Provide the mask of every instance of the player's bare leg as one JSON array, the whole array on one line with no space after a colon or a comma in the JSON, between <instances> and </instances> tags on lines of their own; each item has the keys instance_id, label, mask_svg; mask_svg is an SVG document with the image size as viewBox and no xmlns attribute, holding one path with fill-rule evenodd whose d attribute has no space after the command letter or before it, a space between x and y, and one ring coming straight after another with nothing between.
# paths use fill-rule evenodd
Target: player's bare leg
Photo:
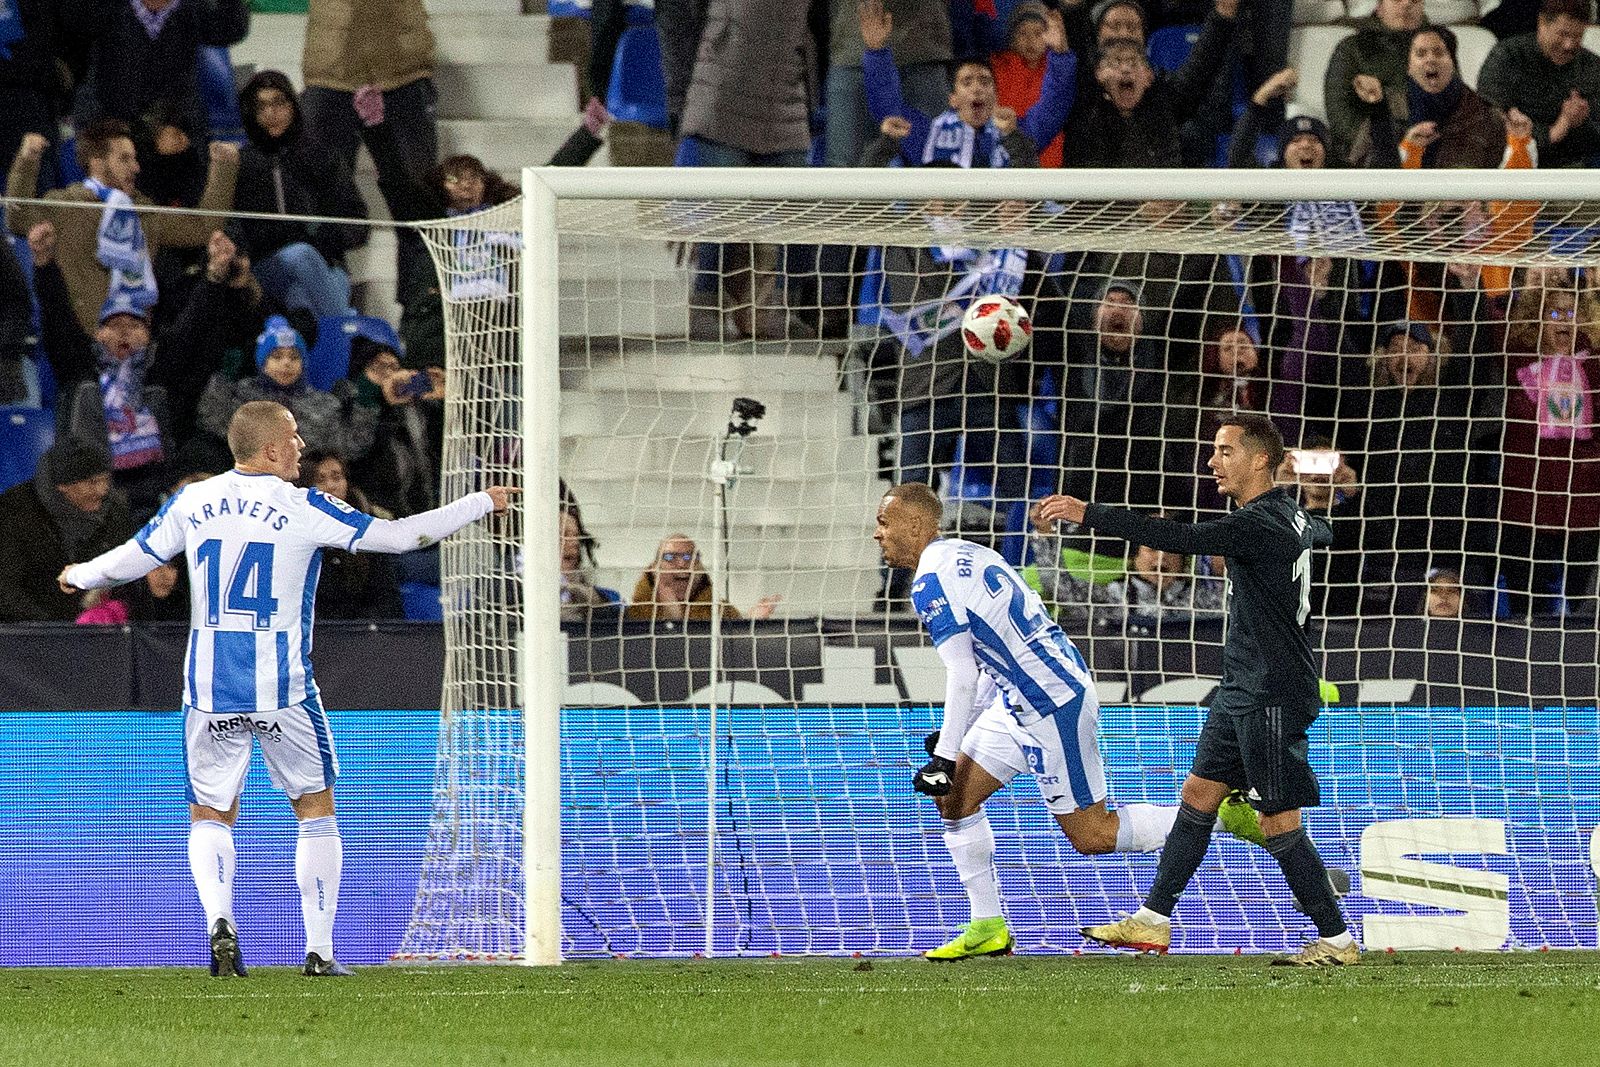
<instances>
[{"instance_id":1,"label":"player's bare leg","mask_svg":"<svg viewBox=\"0 0 1600 1067\"><path fill-rule=\"evenodd\" d=\"M239 809L237 797L232 806L225 810L195 803L190 803L191 828L188 841L188 850L191 872L205 913L210 952L210 974L217 977L246 977L247 973L242 957L232 910L234 877L236 860L233 832Z\"/></svg>"},{"instance_id":2,"label":"player's bare leg","mask_svg":"<svg viewBox=\"0 0 1600 1067\"><path fill-rule=\"evenodd\" d=\"M295 866L297 883L300 889L307 948L303 974L315 977L351 975L351 971L335 959L332 942L342 868L342 845L336 821L333 793L330 788L289 800L299 822Z\"/></svg>"},{"instance_id":3,"label":"player's bare leg","mask_svg":"<svg viewBox=\"0 0 1600 1067\"><path fill-rule=\"evenodd\" d=\"M981 805L1003 784L964 753L957 758L950 792L934 799L945 825L943 838L969 900L971 920L964 931L948 943L923 954L930 961L951 961L982 956L1009 954L1014 943L1003 918L993 860L995 848L993 832Z\"/></svg>"}]
</instances>

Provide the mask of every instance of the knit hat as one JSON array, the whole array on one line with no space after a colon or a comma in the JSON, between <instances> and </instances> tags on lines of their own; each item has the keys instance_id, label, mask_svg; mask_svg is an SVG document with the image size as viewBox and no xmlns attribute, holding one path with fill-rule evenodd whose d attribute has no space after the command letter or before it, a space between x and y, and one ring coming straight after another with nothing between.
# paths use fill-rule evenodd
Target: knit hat
<instances>
[{"instance_id":1,"label":"knit hat","mask_svg":"<svg viewBox=\"0 0 1600 1067\"><path fill-rule=\"evenodd\" d=\"M1329 127L1321 120L1311 115L1300 115L1286 120L1280 128L1278 138L1280 155L1296 137L1307 135L1315 136L1323 146L1325 154L1331 150Z\"/></svg>"},{"instance_id":2,"label":"knit hat","mask_svg":"<svg viewBox=\"0 0 1600 1067\"><path fill-rule=\"evenodd\" d=\"M111 456L106 448L70 435L61 437L41 458L41 464L49 473L50 480L55 486L67 485L112 472Z\"/></svg>"},{"instance_id":3,"label":"knit hat","mask_svg":"<svg viewBox=\"0 0 1600 1067\"><path fill-rule=\"evenodd\" d=\"M1142 288L1138 282L1129 279L1115 278L1107 281L1100 290L1099 299L1103 300L1111 291L1120 290L1129 296L1134 304L1138 304L1142 295Z\"/></svg>"},{"instance_id":4,"label":"knit hat","mask_svg":"<svg viewBox=\"0 0 1600 1067\"><path fill-rule=\"evenodd\" d=\"M1404 334L1431 349L1434 344L1434 340L1427 327L1422 323L1405 320L1399 320L1382 325L1378 330L1379 346L1385 348L1394 337Z\"/></svg>"},{"instance_id":5,"label":"knit hat","mask_svg":"<svg viewBox=\"0 0 1600 1067\"><path fill-rule=\"evenodd\" d=\"M110 295L102 306L97 322L102 325L111 318L118 315L127 315L135 317L148 324L150 320L150 309L135 301L128 293L118 292Z\"/></svg>"},{"instance_id":6,"label":"knit hat","mask_svg":"<svg viewBox=\"0 0 1600 1067\"><path fill-rule=\"evenodd\" d=\"M1047 6L1040 0L1021 0L1011 11L1007 19L1006 32L1006 40L1009 42L1023 22L1031 20L1047 26Z\"/></svg>"},{"instance_id":7,"label":"knit hat","mask_svg":"<svg viewBox=\"0 0 1600 1067\"><path fill-rule=\"evenodd\" d=\"M278 348L296 348L304 361L308 355L304 340L283 315L273 315L267 319L263 331L257 338L255 352L255 361L258 369L263 368L269 355Z\"/></svg>"},{"instance_id":8,"label":"knit hat","mask_svg":"<svg viewBox=\"0 0 1600 1067\"><path fill-rule=\"evenodd\" d=\"M1104 17L1109 10L1118 6L1128 6L1137 10L1142 23L1148 32L1149 20L1148 13L1143 3L1138 0L1099 0L1091 10L1091 21L1097 32Z\"/></svg>"}]
</instances>

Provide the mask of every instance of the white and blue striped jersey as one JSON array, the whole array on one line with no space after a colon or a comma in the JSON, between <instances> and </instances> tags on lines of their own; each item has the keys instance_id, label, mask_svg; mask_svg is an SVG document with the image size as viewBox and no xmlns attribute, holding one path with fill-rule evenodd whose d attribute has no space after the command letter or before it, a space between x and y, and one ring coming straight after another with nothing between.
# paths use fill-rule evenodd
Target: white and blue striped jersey
<instances>
[{"instance_id":1,"label":"white and blue striped jersey","mask_svg":"<svg viewBox=\"0 0 1600 1067\"><path fill-rule=\"evenodd\" d=\"M191 623L184 673L185 704L204 712L266 712L319 700L310 660L315 597L324 546L353 551L374 519L315 489L299 488L271 474L248 474L235 470L188 486L172 496L133 540L156 563L185 554L190 579Z\"/></svg>"},{"instance_id":2,"label":"white and blue striped jersey","mask_svg":"<svg viewBox=\"0 0 1600 1067\"><path fill-rule=\"evenodd\" d=\"M936 646L961 633L970 633L974 654L983 673L993 680L1012 710L1025 709L1043 717L1079 705L1094 685L1081 653L1049 615L1040 597L997 552L962 539L940 538L929 544L920 557L912 588L913 605Z\"/></svg>"}]
</instances>

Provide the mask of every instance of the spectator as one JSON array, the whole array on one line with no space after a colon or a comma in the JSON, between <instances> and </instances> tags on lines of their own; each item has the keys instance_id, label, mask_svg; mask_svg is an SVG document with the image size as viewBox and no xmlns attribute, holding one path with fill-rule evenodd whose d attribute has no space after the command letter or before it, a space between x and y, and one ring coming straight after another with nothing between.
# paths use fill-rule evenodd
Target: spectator
<instances>
[{"instance_id":1,"label":"spectator","mask_svg":"<svg viewBox=\"0 0 1600 1067\"><path fill-rule=\"evenodd\" d=\"M151 264L163 246L206 247L214 230L212 220L202 216L167 214L142 216L130 207L152 203L134 188L139 168L129 126L110 118L78 130L78 157L89 177L84 183L51 191L45 199L65 204L104 203L101 213L67 207L12 204L6 213L11 232L24 237L40 221L53 224L59 245L57 259L83 333L94 334L102 309L109 299L122 296L148 311L159 297ZM232 209L239 155L236 146L214 141L210 146L211 171L198 207L223 212ZM26 135L9 174L7 192L12 197L31 197L47 142L40 134Z\"/></svg>"},{"instance_id":2,"label":"spectator","mask_svg":"<svg viewBox=\"0 0 1600 1067\"><path fill-rule=\"evenodd\" d=\"M54 578L67 564L115 546L134 530L125 502L112 489L110 455L101 447L63 435L41 458L35 477L0 494L0 537L7 548L0 556L0 622L73 621L81 611L78 595L63 593Z\"/></svg>"},{"instance_id":3,"label":"spectator","mask_svg":"<svg viewBox=\"0 0 1600 1067\"><path fill-rule=\"evenodd\" d=\"M139 581L110 590L92 590L84 595L84 609L75 620L78 625L120 625L132 622L173 622L188 621L190 614L190 602L186 572L173 562L168 562L157 567Z\"/></svg>"},{"instance_id":4,"label":"spectator","mask_svg":"<svg viewBox=\"0 0 1600 1067\"><path fill-rule=\"evenodd\" d=\"M1207 4L1199 36L1178 71L1149 72L1153 82L1164 87L1155 96L1177 104L1170 130L1163 131L1180 145L1180 152L1188 165L1207 165L1214 152L1215 134L1225 131L1231 119L1235 62L1229 61L1237 24L1238 0L1224 0ZM1107 90L1100 73L1105 51L1131 41L1141 56L1146 50L1149 29L1145 7L1136 0L1102 0L1091 7L1084 3L1063 5L1067 39L1081 45L1084 57L1078 73L1078 90L1082 102L1098 101ZM1263 0L1254 7L1263 10L1273 7L1282 0ZM1283 51L1286 57L1287 26L1285 22ZM1281 61L1269 69L1282 67Z\"/></svg>"},{"instance_id":5,"label":"spectator","mask_svg":"<svg viewBox=\"0 0 1600 1067\"><path fill-rule=\"evenodd\" d=\"M563 622L591 623L602 619L621 619L623 610L621 596L617 591L599 586L594 578L592 555L586 556L583 529L579 518L574 512L564 510L561 515L561 618Z\"/></svg>"},{"instance_id":6,"label":"spectator","mask_svg":"<svg viewBox=\"0 0 1600 1067\"><path fill-rule=\"evenodd\" d=\"M1563 595L1569 607L1575 600L1593 598L1592 582L1600 552L1600 441L1595 432L1595 404L1600 401L1600 378L1590 354L1600 330L1600 310L1591 291L1543 287L1522 289L1513 302L1507 330L1506 419L1501 476L1499 567L1507 585L1512 616L1557 612Z\"/></svg>"},{"instance_id":7,"label":"spectator","mask_svg":"<svg viewBox=\"0 0 1600 1067\"><path fill-rule=\"evenodd\" d=\"M380 160L379 184L396 220L413 221L468 216L513 199L518 194L516 188L489 169L474 155L455 155L424 171L412 171L386 118L382 95L371 89L356 92L353 105L367 130L367 140L375 160ZM410 258L404 264L412 271L396 280L403 311L399 329L413 367L444 365L444 318L437 271L429 258ZM491 283L503 273L505 258L521 244L516 234L474 230L462 232L462 240L453 242L460 258L474 257L482 261L481 269L452 269L450 273L455 296L470 297L505 292L505 285Z\"/></svg>"},{"instance_id":8,"label":"spectator","mask_svg":"<svg viewBox=\"0 0 1600 1067\"><path fill-rule=\"evenodd\" d=\"M1542 0L1535 32L1501 40L1486 58L1478 78L1478 91L1490 102L1509 113L1514 108L1532 120L1532 130L1539 167L1592 166L1600 152L1600 132L1590 115L1591 103L1600 98L1600 56L1582 46L1584 33L1591 21L1591 0Z\"/></svg>"},{"instance_id":9,"label":"spectator","mask_svg":"<svg viewBox=\"0 0 1600 1067\"><path fill-rule=\"evenodd\" d=\"M1463 613L1463 598L1461 577L1458 571L1450 568L1432 568L1426 574L1426 582L1421 614L1430 619L1460 619Z\"/></svg>"},{"instance_id":10,"label":"spectator","mask_svg":"<svg viewBox=\"0 0 1600 1067\"><path fill-rule=\"evenodd\" d=\"M31 355L34 345L34 305L29 283L8 239L0 239L0 406L20 403L28 394L23 361Z\"/></svg>"},{"instance_id":11,"label":"spectator","mask_svg":"<svg viewBox=\"0 0 1600 1067\"><path fill-rule=\"evenodd\" d=\"M999 106L1019 115L1027 113L1040 99L1044 91L1047 72L1051 21L1060 21L1060 12L1045 7L1041 0L1024 0L1011 10L1008 22L1008 49L994 54L990 61ZM1045 167L1062 167L1063 136L1059 134L1039 148L1039 165ZM1055 40L1065 41L1063 32Z\"/></svg>"},{"instance_id":12,"label":"spectator","mask_svg":"<svg viewBox=\"0 0 1600 1067\"><path fill-rule=\"evenodd\" d=\"M1269 123L1275 110L1281 111L1283 101L1298 84L1298 70L1293 67L1285 67L1264 81L1253 93L1245 109L1239 116L1232 133L1228 166L1232 168L1247 168L1255 164L1259 139L1270 129ZM1298 116L1281 123L1278 130L1277 152L1272 164L1287 169L1320 169L1329 165L1330 136L1326 124L1313 116Z\"/></svg>"},{"instance_id":13,"label":"spectator","mask_svg":"<svg viewBox=\"0 0 1600 1067\"><path fill-rule=\"evenodd\" d=\"M354 174L358 145L365 139L370 146L370 133L364 131L352 106L355 92L365 87L381 93L384 109L406 174L426 174L438 160L433 38L423 0L309 0L303 60L305 91L301 100L308 139L338 160L346 173ZM397 278L412 278L429 268L428 252L415 232L403 228L397 234ZM380 191L391 185L388 159L379 165ZM392 216L401 217L393 202L388 203Z\"/></svg>"},{"instance_id":14,"label":"spectator","mask_svg":"<svg viewBox=\"0 0 1600 1067\"><path fill-rule=\"evenodd\" d=\"M1107 597L1121 610L1097 614L1096 624L1122 629L1132 634L1157 634L1163 627L1187 623L1209 617L1220 620L1222 606L1213 583L1197 584L1194 580L1190 558L1179 553L1162 551L1143 545L1133 546L1129 569L1124 576L1105 586ZM1168 518L1164 512L1158 512L1157 517Z\"/></svg>"},{"instance_id":15,"label":"spectator","mask_svg":"<svg viewBox=\"0 0 1600 1067\"><path fill-rule=\"evenodd\" d=\"M1197 113L1201 98L1172 78L1157 78L1141 46L1132 39L1108 41L1099 49L1095 70L1098 92L1074 109L1066 132L1066 163L1073 167L1175 167L1203 162L1192 158L1186 161L1180 127Z\"/></svg>"},{"instance_id":16,"label":"spectator","mask_svg":"<svg viewBox=\"0 0 1600 1067\"><path fill-rule=\"evenodd\" d=\"M1359 379L1345 381L1340 393L1339 440L1345 450L1365 456L1361 543L1371 557L1364 573L1372 588L1414 588L1422 581L1430 558L1439 553L1459 554L1464 547L1470 394L1464 387L1446 385L1448 359L1440 339L1422 323L1399 321L1384 324L1377 333L1378 350Z\"/></svg>"},{"instance_id":17,"label":"spectator","mask_svg":"<svg viewBox=\"0 0 1600 1067\"><path fill-rule=\"evenodd\" d=\"M352 338L348 380L355 393L355 404L376 412L375 437L370 451L354 468L355 479L367 488L367 497L397 515L406 516L436 507L443 436L444 369L435 366L420 371L403 367L398 353L382 342L359 335Z\"/></svg>"},{"instance_id":18,"label":"spectator","mask_svg":"<svg viewBox=\"0 0 1600 1067\"><path fill-rule=\"evenodd\" d=\"M677 165L721 167L738 166L800 167L809 164L816 53L806 5L787 0L708 0L698 53L684 97ZM780 339L813 333L786 314L785 274L790 273L781 246L766 244L702 244L697 247L698 267L691 304L693 336Z\"/></svg>"},{"instance_id":19,"label":"spectator","mask_svg":"<svg viewBox=\"0 0 1600 1067\"><path fill-rule=\"evenodd\" d=\"M1384 564L1383 574L1388 575L1393 556L1378 561L1376 545L1369 553L1363 539L1366 531L1360 519L1362 486L1350 455L1335 450L1331 441L1322 436L1309 436L1301 449L1289 450L1277 475L1278 484L1297 485L1302 508L1328 517L1335 530L1335 543L1325 552L1312 554L1312 609L1318 616L1349 617L1361 613L1363 565ZM1383 611L1392 610L1386 599Z\"/></svg>"},{"instance_id":20,"label":"spectator","mask_svg":"<svg viewBox=\"0 0 1600 1067\"><path fill-rule=\"evenodd\" d=\"M165 101L177 109L190 140L197 143L208 140L208 119L198 93L198 55L204 46L232 46L246 38L251 20L247 0L127 0L123 2L98 2L81 5L88 22L71 28L92 36L86 80L77 93L74 122L79 129L106 117L133 125L155 103Z\"/></svg>"},{"instance_id":21,"label":"spectator","mask_svg":"<svg viewBox=\"0 0 1600 1067\"><path fill-rule=\"evenodd\" d=\"M1074 496L1133 507L1155 507L1161 503L1163 470L1184 470L1182 463L1190 445L1182 441L1183 455L1169 465L1164 454L1166 441L1176 437L1164 424L1168 408L1168 386L1176 381L1168 372L1161 344L1145 332L1141 285L1130 279L1112 279L1103 286L1095 304L1091 328L1069 330L1062 426L1066 437L1062 467L1064 492ZM1186 471L1180 481L1193 480Z\"/></svg>"},{"instance_id":22,"label":"spectator","mask_svg":"<svg viewBox=\"0 0 1600 1067\"><path fill-rule=\"evenodd\" d=\"M207 378L221 363L220 327L228 319L252 314L258 295L251 288L248 264L237 257L235 245L219 231L212 232L205 272L189 291L184 309L153 338L151 311L124 295L107 298L92 337L80 330L55 255L53 226L40 222L31 235L45 346L61 396L61 424L67 433L110 449L115 483L138 513L153 511L170 482L177 450L193 431L193 413Z\"/></svg>"},{"instance_id":23,"label":"spectator","mask_svg":"<svg viewBox=\"0 0 1600 1067\"><path fill-rule=\"evenodd\" d=\"M216 439L225 441L230 420L237 409L250 401L272 401L286 406L295 417L299 434L308 450L320 450L354 458L365 456L373 441L377 416L374 410L311 387L304 377L305 341L283 316L270 316L256 343L255 358L258 375L236 382L221 373L213 374L199 403L199 426Z\"/></svg>"},{"instance_id":24,"label":"spectator","mask_svg":"<svg viewBox=\"0 0 1600 1067\"><path fill-rule=\"evenodd\" d=\"M1356 22L1356 33L1343 39L1334 49L1326 73L1323 97L1331 139L1332 156L1344 166L1351 161L1353 144L1359 127L1368 114L1367 107L1356 94L1355 79L1360 74L1376 79L1391 107L1401 114L1411 38L1417 29L1426 24L1422 0L1379 0L1375 14Z\"/></svg>"},{"instance_id":25,"label":"spectator","mask_svg":"<svg viewBox=\"0 0 1600 1067\"><path fill-rule=\"evenodd\" d=\"M710 576L704 569L694 542L683 534L674 534L661 541L656 558L640 577L635 587L631 603L626 610L626 618L656 621L705 621L710 619L715 598ZM760 620L769 618L781 597L770 595L760 598L750 612L749 619ZM723 618L737 620L745 617L730 604L722 603L720 610Z\"/></svg>"},{"instance_id":26,"label":"spectator","mask_svg":"<svg viewBox=\"0 0 1600 1067\"><path fill-rule=\"evenodd\" d=\"M864 74L870 110L880 123L895 116L906 120L907 128L895 127L902 161L911 165L938 163L963 167L1002 167L1011 165L1007 142L1014 132L1024 135L1029 142L1029 165L1037 165L1037 146L1052 141L1073 106L1076 57L1068 52L1059 24L1048 24L1044 42L1048 54L1045 80L1038 104L1020 118L1008 109L998 109L994 73L986 63L971 60L960 65L945 109L933 117L909 105L903 97L889 44L892 34L892 18L876 3L862 4L861 33L866 46Z\"/></svg>"},{"instance_id":27,"label":"spectator","mask_svg":"<svg viewBox=\"0 0 1600 1067\"><path fill-rule=\"evenodd\" d=\"M1357 75L1355 92L1370 113L1355 135L1350 161L1360 166L1419 168L1496 168L1508 156L1507 117L1463 83L1456 68L1457 37L1449 28L1428 26L1414 32L1409 46L1403 104L1386 100L1378 80L1368 75ZM1396 142L1396 123L1407 132ZM1518 132L1527 138L1526 118Z\"/></svg>"},{"instance_id":28,"label":"spectator","mask_svg":"<svg viewBox=\"0 0 1600 1067\"><path fill-rule=\"evenodd\" d=\"M864 69L866 45L862 35L858 0L829 0L830 20L828 67L826 77L827 124L825 134L825 160L830 167L856 166L881 120L869 111ZM891 34L883 44L893 56L905 104L929 116L941 112L950 93L949 66L953 57L949 3L944 0L886 0L880 5L890 20Z\"/></svg>"},{"instance_id":29,"label":"spectator","mask_svg":"<svg viewBox=\"0 0 1600 1067\"><path fill-rule=\"evenodd\" d=\"M321 579L316 591L315 612L321 619L398 619L404 617L395 563L388 555L366 552L355 553L333 548L323 548ZM386 520L395 517L381 508L374 508L358 487L350 481L347 463L336 453L311 449L301 458L301 474L296 484L303 488L314 488L360 511Z\"/></svg>"},{"instance_id":30,"label":"spectator","mask_svg":"<svg viewBox=\"0 0 1600 1067\"><path fill-rule=\"evenodd\" d=\"M250 78L238 95L248 142L242 150L235 206L241 211L282 215L307 215L354 219L364 217L364 208L350 175L337 154L330 155L307 136L299 104L289 79L278 71L263 71ZM240 243L251 258L264 292L280 307L289 310L301 309L318 318L350 313L350 281L343 257L368 239L364 226L241 218L235 225Z\"/></svg>"},{"instance_id":31,"label":"spectator","mask_svg":"<svg viewBox=\"0 0 1600 1067\"><path fill-rule=\"evenodd\" d=\"M61 78L57 68L59 19L57 0L10 0L9 4L0 4L0 99L6 102L0 110L0 160L14 159L27 132L40 135L53 144L57 137L59 98L62 94ZM42 159L37 185L25 195L34 196L54 187L57 178L53 153L46 153Z\"/></svg>"}]
</instances>

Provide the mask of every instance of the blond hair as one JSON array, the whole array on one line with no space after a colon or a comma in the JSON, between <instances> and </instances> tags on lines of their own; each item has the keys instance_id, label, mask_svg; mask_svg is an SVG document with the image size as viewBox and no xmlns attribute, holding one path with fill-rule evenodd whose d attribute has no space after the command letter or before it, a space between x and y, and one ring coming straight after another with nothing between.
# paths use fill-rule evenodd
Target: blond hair
<instances>
[{"instance_id":1,"label":"blond hair","mask_svg":"<svg viewBox=\"0 0 1600 1067\"><path fill-rule=\"evenodd\" d=\"M293 415L284 405L271 401L251 401L242 405L231 418L227 436L229 448L236 463L244 463L254 458L269 444L275 442L282 428L282 420Z\"/></svg>"}]
</instances>

